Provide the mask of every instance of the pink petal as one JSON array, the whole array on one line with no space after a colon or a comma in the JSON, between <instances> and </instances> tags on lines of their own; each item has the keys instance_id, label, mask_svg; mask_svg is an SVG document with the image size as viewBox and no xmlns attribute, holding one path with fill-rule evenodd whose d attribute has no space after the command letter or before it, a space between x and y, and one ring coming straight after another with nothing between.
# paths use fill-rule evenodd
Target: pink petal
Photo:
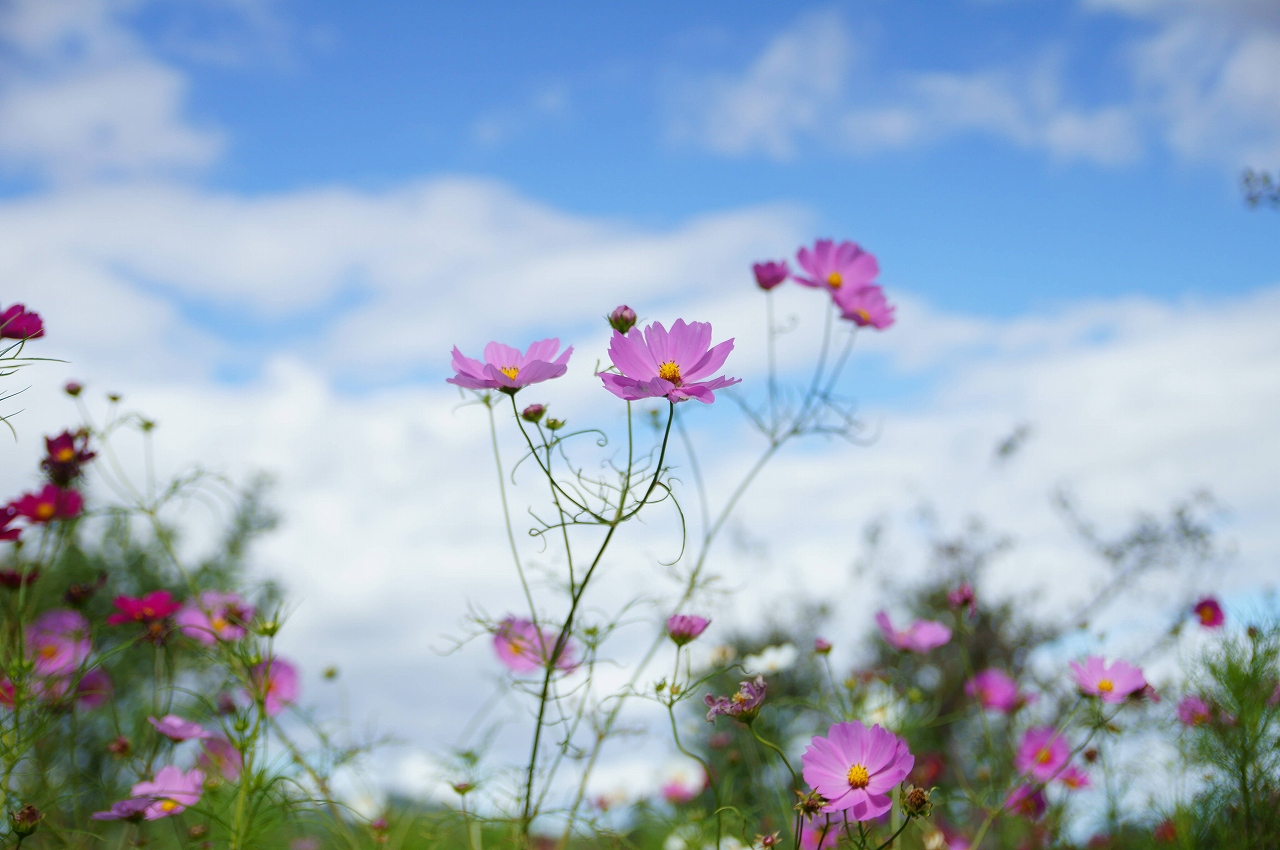
<instances>
[{"instance_id":1,"label":"pink petal","mask_svg":"<svg viewBox=\"0 0 1280 850\"><path fill-rule=\"evenodd\" d=\"M734 347L734 339L731 338L711 348L692 366L685 370L683 377L686 382L693 382L715 372L722 366Z\"/></svg>"}]
</instances>

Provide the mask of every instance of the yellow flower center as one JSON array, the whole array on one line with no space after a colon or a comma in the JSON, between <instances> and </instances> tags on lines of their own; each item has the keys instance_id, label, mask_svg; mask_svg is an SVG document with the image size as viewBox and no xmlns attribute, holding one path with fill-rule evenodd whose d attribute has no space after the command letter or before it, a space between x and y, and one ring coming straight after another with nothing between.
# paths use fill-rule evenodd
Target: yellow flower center
<instances>
[{"instance_id":1,"label":"yellow flower center","mask_svg":"<svg viewBox=\"0 0 1280 850\"><path fill-rule=\"evenodd\" d=\"M172 812L179 807L179 803L171 799L166 799L160 802L160 808L166 812Z\"/></svg>"},{"instance_id":2,"label":"yellow flower center","mask_svg":"<svg viewBox=\"0 0 1280 850\"><path fill-rule=\"evenodd\" d=\"M518 374L518 368L513 366L506 367L502 367L499 371L511 380L515 380Z\"/></svg>"},{"instance_id":3,"label":"yellow flower center","mask_svg":"<svg viewBox=\"0 0 1280 850\"><path fill-rule=\"evenodd\" d=\"M37 505L35 509L35 515L38 520L47 520L53 517L56 511L56 507L53 503L45 502Z\"/></svg>"},{"instance_id":4,"label":"yellow flower center","mask_svg":"<svg viewBox=\"0 0 1280 850\"><path fill-rule=\"evenodd\" d=\"M659 366L658 374L660 378L679 385L681 379L681 374L679 365L673 361L666 361Z\"/></svg>"},{"instance_id":5,"label":"yellow flower center","mask_svg":"<svg viewBox=\"0 0 1280 850\"><path fill-rule=\"evenodd\" d=\"M45 659L50 659L57 655L58 651L58 646L51 644L46 644L39 649L38 652L41 657Z\"/></svg>"},{"instance_id":6,"label":"yellow flower center","mask_svg":"<svg viewBox=\"0 0 1280 850\"><path fill-rule=\"evenodd\" d=\"M837 271L831 271L827 277L827 284L833 288L840 288L843 282L842 275Z\"/></svg>"},{"instance_id":7,"label":"yellow flower center","mask_svg":"<svg viewBox=\"0 0 1280 850\"><path fill-rule=\"evenodd\" d=\"M1097 690L1102 693L1111 693L1114 689L1114 683L1109 679L1103 678L1097 684Z\"/></svg>"},{"instance_id":8,"label":"yellow flower center","mask_svg":"<svg viewBox=\"0 0 1280 850\"><path fill-rule=\"evenodd\" d=\"M71 460L75 457L75 453L74 449L68 447L60 450L58 452L55 456L55 460L61 462L67 462Z\"/></svg>"},{"instance_id":9,"label":"yellow flower center","mask_svg":"<svg viewBox=\"0 0 1280 850\"><path fill-rule=\"evenodd\" d=\"M867 310L859 308L853 311L856 316L860 318L863 322L870 323L871 318Z\"/></svg>"},{"instance_id":10,"label":"yellow flower center","mask_svg":"<svg viewBox=\"0 0 1280 850\"><path fill-rule=\"evenodd\" d=\"M847 778L849 785L854 789L861 789L866 788L869 783L869 773L866 767L861 764L855 764L848 771Z\"/></svg>"},{"instance_id":11,"label":"yellow flower center","mask_svg":"<svg viewBox=\"0 0 1280 850\"><path fill-rule=\"evenodd\" d=\"M1199 610L1199 615L1202 623L1207 624L1211 623L1214 618L1214 611L1208 606L1202 606Z\"/></svg>"},{"instance_id":12,"label":"yellow flower center","mask_svg":"<svg viewBox=\"0 0 1280 850\"><path fill-rule=\"evenodd\" d=\"M745 703L748 701L748 697L742 693L740 692L734 694L731 698L732 703L740 705Z\"/></svg>"},{"instance_id":13,"label":"yellow flower center","mask_svg":"<svg viewBox=\"0 0 1280 850\"><path fill-rule=\"evenodd\" d=\"M211 620L211 626L214 631L220 631L224 629L228 626L228 621L221 617L216 617Z\"/></svg>"},{"instance_id":14,"label":"yellow flower center","mask_svg":"<svg viewBox=\"0 0 1280 850\"><path fill-rule=\"evenodd\" d=\"M1041 764L1049 764L1053 759L1053 753L1046 747L1039 750L1036 755L1036 761Z\"/></svg>"}]
</instances>

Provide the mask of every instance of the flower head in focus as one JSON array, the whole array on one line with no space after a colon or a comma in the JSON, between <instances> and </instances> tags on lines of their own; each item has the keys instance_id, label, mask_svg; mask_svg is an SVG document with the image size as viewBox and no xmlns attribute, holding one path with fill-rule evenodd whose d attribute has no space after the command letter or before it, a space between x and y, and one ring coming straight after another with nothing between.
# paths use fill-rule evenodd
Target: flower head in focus
<instances>
[{"instance_id":1,"label":"flower head in focus","mask_svg":"<svg viewBox=\"0 0 1280 850\"><path fill-rule=\"evenodd\" d=\"M253 667L249 673L252 684L251 698L262 701L267 716L274 716L280 713L286 706L295 702L300 694L300 685L297 669L289 662L278 657L269 659Z\"/></svg>"},{"instance_id":2,"label":"flower head in focus","mask_svg":"<svg viewBox=\"0 0 1280 850\"><path fill-rule=\"evenodd\" d=\"M235 641L244 637L247 632L246 626L254 616L256 610L237 594L217 591L204 591L184 605L174 618L175 623L185 635L207 646L213 646L218 640Z\"/></svg>"},{"instance_id":3,"label":"flower head in focus","mask_svg":"<svg viewBox=\"0 0 1280 850\"><path fill-rule=\"evenodd\" d=\"M926 653L949 642L952 636L951 629L942 623L928 620L916 620L907 629L899 631L894 628L886 612L881 611L876 614L876 622L886 642L897 649L919 653Z\"/></svg>"},{"instance_id":4,"label":"flower head in focus","mask_svg":"<svg viewBox=\"0 0 1280 850\"><path fill-rule=\"evenodd\" d=\"M50 483L38 492L25 494L13 502L11 506L18 514L31 522L44 524L57 520L69 519L79 515L83 507L83 499L77 490L64 489Z\"/></svg>"},{"instance_id":5,"label":"flower head in focus","mask_svg":"<svg viewBox=\"0 0 1280 850\"><path fill-rule=\"evenodd\" d=\"M834 293L844 289L857 290L872 284L880 271L876 258L851 241L837 243L829 239L817 239L812 249L803 246L797 253L797 261L806 274L794 276L797 282L810 287L825 287Z\"/></svg>"},{"instance_id":6,"label":"flower head in focus","mask_svg":"<svg viewBox=\"0 0 1280 850\"><path fill-rule=\"evenodd\" d=\"M610 344L610 357L619 374L608 372L598 373L606 388L617 397L628 401L665 397L674 404L692 398L708 404L714 402L714 391L739 383L740 379L721 376L709 377L722 367L734 345L733 339L711 346L712 328L709 323L690 322L678 319L669 331L657 321L644 329L632 328L626 336L615 331Z\"/></svg>"},{"instance_id":7,"label":"flower head in focus","mask_svg":"<svg viewBox=\"0 0 1280 850\"><path fill-rule=\"evenodd\" d=\"M1212 718L1211 708L1207 702L1198 696L1194 695L1186 695L1179 703L1176 710L1178 718L1184 725L1193 727L1208 723Z\"/></svg>"},{"instance_id":8,"label":"flower head in focus","mask_svg":"<svg viewBox=\"0 0 1280 850\"><path fill-rule=\"evenodd\" d=\"M148 716L148 722L162 735L177 743L193 739L202 739L211 738L212 734L195 722L186 720L176 715L169 714L160 719L153 716Z\"/></svg>"},{"instance_id":9,"label":"flower head in focus","mask_svg":"<svg viewBox=\"0 0 1280 850\"><path fill-rule=\"evenodd\" d=\"M35 312L26 310L24 304L14 304L0 313L0 338L17 339L21 340L38 338L44 336L44 327L41 317Z\"/></svg>"},{"instance_id":10,"label":"flower head in focus","mask_svg":"<svg viewBox=\"0 0 1280 850\"><path fill-rule=\"evenodd\" d=\"M1141 692L1147 687L1147 683L1140 669L1120 660L1108 665L1101 656L1089 656L1083 664L1071 662L1069 666L1074 680L1082 693L1101 698L1104 702L1116 704L1122 703L1132 695Z\"/></svg>"},{"instance_id":11,"label":"flower head in focus","mask_svg":"<svg viewBox=\"0 0 1280 850\"><path fill-rule=\"evenodd\" d=\"M546 407L542 404L529 404L521 413L521 418L525 421L535 424L541 420L546 412Z\"/></svg>"},{"instance_id":12,"label":"flower head in focus","mask_svg":"<svg viewBox=\"0 0 1280 850\"><path fill-rule=\"evenodd\" d=\"M886 329L894 324L894 307L887 302L882 289L878 286L866 286L858 289L843 288L835 292L834 299L836 306L840 308L842 318L853 322L860 327L870 327L880 330Z\"/></svg>"},{"instance_id":13,"label":"flower head in focus","mask_svg":"<svg viewBox=\"0 0 1280 850\"><path fill-rule=\"evenodd\" d=\"M1070 748L1066 740L1052 727L1038 727L1027 730L1015 755L1014 766L1020 772L1042 782L1050 780L1065 766L1070 757Z\"/></svg>"},{"instance_id":14,"label":"flower head in focus","mask_svg":"<svg viewBox=\"0 0 1280 850\"><path fill-rule=\"evenodd\" d=\"M513 394L524 387L560 377L567 371L567 363L573 351L572 345L557 357L560 341L556 337L532 343L525 353L497 342L490 342L484 349L484 362L465 357L455 345L452 354L452 365L456 374L445 381L461 387L475 390L494 389Z\"/></svg>"},{"instance_id":15,"label":"flower head in focus","mask_svg":"<svg viewBox=\"0 0 1280 850\"><path fill-rule=\"evenodd\" d=\"M767 686L763 676L758 674L754 680L740 682L740 687L738 692L728 697L717 697L709 694L704 697L704 702L708 707L706 718L708 722L712 722L719 716L726 716L750 724L758 714L765 698Z\"/></svg>"},{"instance_id":16,"label":"flower head in focus","mask_svg":"<svg viewBox=\"0 0 1280 850\"><path fill-rule=\"evenodd\" d=\"M1047 807L1046 799L1041 788L1030 784L1023 784L1014 789L1005 800L1005 809L1025 817L1030 820L1035 820L1043 815Z\"/></svg>"},{"instance_id":17,"label":"flower head in focus","mask_svg":"<svg viewBox=\"0 0 1280 850\"><path fill-rule=\"evenodd\" d=\"M1028 701L1025 695L1020 694L1017 682L1007 674L997 668L989 668L980 672L965 684L965 694L977 700L984 708L993 709L1007 714L1016 710Z\"/></svg>"},{"instance_id":18,"label":"flower head in focus","mask_svg":"<svg viewBox=\"0 0 1280 850\"><path fill-rule=\"evenodd\" d=\"M81 475L83 466L95 457L96 453L88 450L88 433L73 434L69 431L65 431L55 437L46 437L46 456L41 462L41 468L45 470L51 482L64 489Z\"/></svg>"},{"instance_id":19,"label":"flower head in focus","mask_svg":"<svg viewBox=\"0 0 1280 850\"><path fill-rule=\"evenodd\" d=\"M494 649L500 661L515 673L528 673L546 666L550 655L555 649L558 635L550 630L539 630L530 620L509 616L498 623L493 633ZM578 667L577 650L572 641L566 641L555 663L556 669L570 673Z\"/></svg>"},{"instance_id":20,"label":"flower head in focus","mask_svg":"<svg viewBox=\"0 0 1280 850\"><path fill-rule=\"evenodd\" d=\"M635 312L628 305L620 305L607 316L607 322L614 330L622 334L626 334L636 323L638 318Z\"/></svg>"},{"instance_id":21,"label":"flower head in focus","mask_svg":"<svg viewBox=\"0 0 1280 850\"><path fill-rule=\"evenodd\" d=\"M783 283L790 275L790 270L786 260L780 261L766 261L753 264L752 268L757 285L762 289L767 291Z\"/></svg>"},{"instance_id":22,"label":"flower head in focus","mask_svg":"<svg viewBox=\"0 0 1280 850\"><path fill-rule=\"evenodd\" d=\"M876 819L891 809L890 793L911 771L915 761L905 741L877 725L868 729L859 720L833 724L826 737L815 736L801 758L804 780L829 801L822 811L844 813L853 820L864 821Z\"/></svg>"},{"instance_id":23,"label":"flower head in focus","mask_svg":"<svg viewBox=\"0 0 1280 850\"><path fill-rule=\"evenodd\" d=\"M678 646L682 646L698 638L710 624L710 620L696 615L674 614L668 620L666 625L668 636Z\"/></svg>"},{"instance_id":24,"label":"flower head in focus","mask_svg":"<svg viewBox=\"0 0 1280 850\"><path fill-rule=\"evenodd\" d=\"M1220 627L1224 624L1225 616L1220 604L1215 597L1207 597L1197 602L1192 609L1202 627L1209 629L1215 629Z\"/></svg>"}]
</instances>

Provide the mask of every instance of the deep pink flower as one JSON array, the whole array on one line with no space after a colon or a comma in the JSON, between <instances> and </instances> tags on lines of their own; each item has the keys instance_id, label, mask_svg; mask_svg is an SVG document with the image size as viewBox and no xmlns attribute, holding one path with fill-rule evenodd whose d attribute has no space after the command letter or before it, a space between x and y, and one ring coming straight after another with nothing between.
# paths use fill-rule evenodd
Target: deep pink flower
<instances>
[{"instance_id":1,"label":"deep pink flower","mask_svg":"<svg viewBox=\"0 0 1280 850\"><path fill-rule=\"evenodd\" d=\"M1083 665L1077 662L1071 662L1069 666L1075 681L1082 693L1092 696L1096 696L1109 703L1122 703L1132 695L1146 689L1147 683L1140 669L1119 660L1108 666L1100 656L1088 656Z\"/></svg>"},{"instance_id":2,"label":"deep pink flower","mask_svg":"<svg viewBox=\"0 0 1280 850\"><path fill-rule=\"evenodd\" d=\"M0 541L11 541L19 539L23 529L16 527L11 527L12 523L18 518L19 514L17 509L14 505L11 504L0 507Z\"/></svg>"},{"instance_id":3,"label":"deep pink flower","mask_svg":"<svg viewBox=\"0 0 1280 850\"><path fill-rule=\"evenodd\" d=\"M104 704L113 691L113 684L107 672L98 666L84 674L79 680L76 686L75 699L78 705L87 710L91 710L99 707Z\"/></svg>"},{"instance_id":4,"label":"deep pink flower","mask_svg":"<svg viewBox=\"0 0 1280 850\"><path fill-rule=\"evenodd\" d=\"M1208 597L1196 603L1193 607L1193 611L1197 617L1202 627L1209 629L1215 629L1221 627L1225 620L1224 612L1217 600L1212 597Z\"/></svg>"},{"instance_id":5,"label":"deep pink flower","mask_svg":"<svg viewBox=\"0 0 1280 850\"><path fill-rule=\"evenodd\" d=\"M1021 707L1027 700L1020 694L1017 682L1007 674L997 668L990 668L979 672L965 684L965 693L972 698L976 698L984 708L994 709L1003 713L1010 713Z\"/></svg>"},{"instance_id":6,"label":"deep pink flower","mask_svg":"<svg viewBox=\"0 0 1280 850\"><path fill-rule=\"evenodd\" d=\"M1176 710L1179 720L1184 724L1192 727L1201 725L1210 721L1212 717L1211 709L1207 702L1195 695L1187 695L1179 703Z\"/></svg>"},{"instance_id":7,"label":"deep pink flower","mask_svg":"<svg viewBox=\"0 0 1280 850\"><path fill-rule=\"evenodd\" d=\"M790 270L787 261L768 261L752 264L753 272L757 283L760 288L767 291L783 283L790 276Z\"/></svg>"},{"instance_id":8,"label":"deep pink flower","mask_svg":"<svg viewBox=\"0 0 1280 850\"><path fill-rule=\"evenodd\" d=\"M26 310L23 304L15 304L0 313L0 338L21 339L30 339L42 337L44 333L43 323L39 314Z\"/></svg>"},{"instance_id":9,"label":"deep pink flower","mask_svg":"<svg viewBox=\"0 0 1280 850\"><path fill-rule=\"evenodd\" d=\"M239 777L243 764L243 759L240 753L230 741L222 737L212 737L203 741L203 750L198 760L201 769L215 771L228 781L235 781Z\"/></svg>"},{"instance_id":10,"label":"deep pink flower","mask_svg":"<svg viewBox=\"0 0 1280 850\"><path fill-rule=\"evenodd\" d=\"M110 626L134 622L147 624L170 617L183 606L174 600L168 590L157 590L140 597L117 596L113 602L118 612L107 616L106 621Z\"/></svg>"},{"instance_id":11,"label":"deep pink flower","mask_svg":"<svg viewBox=\"0 0 1280 850\"><path fill-rule=\"evenodd\" d=\"M296 668L288 661L278 658L272 658L253 667L249 673L253 686L249 696L254 699L262 701L267 716L276 716L288 705L296 701L300 693L299 677Z\"/></svg>"},{"instance_id":12,"label":"deep pink flower","mask_svg":"<svg viewBox=\"0 0 1280 850\"><path fill-rule=\"evenodd\" d=\"M620 374L601 372L599 376L608 390L620 398L631 401L647 398L666 397L673 403L695 398L705 403L714 402L714 391L739 383L740 378L708 377L722 367L734 344L733 338L711 347L712 326L708 323L690 322L678 319L669 331L658 321L645 328L643 334L635 327L626 335L614 332L610 346L610 358Z\"/></svg>"},{"instance_id":13,"label":"deep pink flower","mask_svg":"<svg viewBox=\"0 0 1280 850\"><path fill-rule=\"evenodd\" d=\"M77 491L60 488L51 483L38 492L25 494L11 504L18 514L35 523L47 523L57 519L68 519L76 516L82 511L83 499Z\"/></svg>"},{"instance_id":14,"label":"deep pink flower","mask_svg":"<svg viewBox=\"0 0 1280 850\"><path fill-rule=\"evenodd\" d=\"M921 653L926 653L949 642L952 635L951 629L942 623L926 620L918 620L905 630L898 631L893 628L886 612L881 611L876 614L876 621L886 642L897 649Z\"/></svg>"},{"instance_id":15,"label":"deep pink flower","mask_svg":"<svg viewBox=\"0 0 1280 850\"><path fill-rule=\"evenodd\" d=\"M1006 799L1005 809L1021 815L1031 820L1035 820L1043 815L1047 807L1046 799L1041 788L1030 784L1024 784L1014 789Z\"/></svg>"},{"instance_id":16,"label":"deep pink flower","mask_svg":"<svg viewBox=\"0 0 1280 850\"><path fill-rule=\"evenodd\" d=\"M75 435L67 430L57 436L45 438L47 454L41 462L41 466L54 484L64 488L81 475L83 466L97 455L87 449L89 437L85 431Z\"/></svg>"},{"instance_id":17,"label":"deep pink flower","mask_svg":"<svg viewBox=\"0 0 1280 850\"><path fill-rule=\"evenodd\" d=\"M186 603L173 619L183 633L205 645L214 645L218 640L233 641L243 638L246 633L246 626L255 614L255 609L236 594L216 591L206 591Z\"/></svg>"},{"instance_id":18,"label":"deep pink flower","mask_svg":"<svg viewBox=\"0 0 1280 850\"><path fill-rule=\"evenodd\" d=\"M608 323L612 328L620 333L625 334L636 324L638 318L634 310L626 305L621 305L609 314L607 318Z\"/></svg>"},{"instance_id":19,"label":"deep pink flower","mask_svg":"<svg viewBox=\"0 0 1280 850\"><path fill-rule=\"evenodd\" d=\"M738 692L728 697L719 697L709 694L705 695L704 702L708 707L706 718L708 722L713 722L717 716L727 716L748 724L753 721L758 714L765 698L767 687L763 675L757 675L754 680L742 681Z\"/></svg>"},{"instance_id":20,"label":"deep pink flower","mask_svg":"<svg viewBox=\"0 0 1280 850\"><path fill-rule=\"evenodd\" d=\"M710 624L710 620L696 615L674 614L667 620L667 631L669 636L678 646L682 646L692 641L701 635Z\"/></svg>"},{"instance_id":21,"label":"deep pink flower","mask_svg":"<svg viewBox=\"0 0 1280 850\"><path fill-rule=\"evenodd\" d=\"M1038 727L1027 730L1014 758L1014 766L1020 773L1028 774L1035 779L1044 782L1054 777L1066 764L1070 757L1070 748L1066 740L1052 727Z\"/></svg>"},{"instance_id":22,"label":"deep pink flower","mask_svg":"<svg viewBox=\"0 0 1280 850\"><path fill-rule=\"evenodd\" d=\"M1081 790L1091 787L1091 779L1088 773L1073 765L1065 768L1057 775L1056 779L1065 787L1071 790Z\"/></svg>"},{"instance_id":23,"label":"deep pink flower","mask_svg":"<svg viewBox=\"0 0 1280 850\"><path fill-rule=\"evenodd\" d=\"M837 244L831 239L818 239L812 249L802 247L797 254L797 262L808 274L795 276L796 281L806 286L823 287L835 292L845 289L856 290L872 284L879 272L878 262L872 254L864 251L855 243L848 241Z\"/></svg>"},{"instance_id":24,"label":"deep pink flower","mask_svg":"<svg viewBox=\"0 0 1280 850\"><path fill-rule=\"evenodd\" d=\"M558 639L558 633L550 630L539 631L530 620L509 616L498 623L494 632L493 645L500 661L515 673L526 673L545 667ZM565 642L555 663L556 669L570 673L579 666L576 645L570 640Z\"/></svg>"},{"instance_id":25,"label":"deep pink flower","mask_svg":"<svg viewBox=\"0 0 1280 850\"><path fill-rule=\"evenodd\" d=\"M469 390L496 389L509 393L513 393L526 386L563 376L567 370L567 362L573 350L571 345L557 358L560 341L553 338L536 342L530 345L526 353L496 342L490 342L484 349L484 363L464 356L455 345L452 353L455 376L446 381Z\"/></svg>"},{"instance_id":26,"label":"deep pink flower","mask_svg":"<svg viewBox=\"0 0 1280 850\"><path fill-rule=\"evenodd\" d=\"M35 672L42 676L65 676L77 669L88 657L92 649L89 635L90 629L88 621L78 612L67 609L60 609L47 612L36 619L29 628L26 640L28 651L33 659Z\"/></svg>"},{"instance_id":27,"label":"deep pink flower","mask_svg":"<svg viewBox=\"0 0 1280 850\"><path fill-rule=\"evenodd\" d=\"M948 592L947 596L949 606L953 609L958 610L964 608L968 608L971 614L976 604L976 597L974 589L969 583L965 582Z\"/></svg>"},{"instance_id":28,"label":"deep pink flower","mask_svg":"<svg viewBox=\"0 0 1280 850\"><path fill-rule=\"evenodd\" d=\"M877 725L869 729L857 720L835 724L829 729L827 737L815 736L801 757L803 778L812 788L828 800L823 812L843 812L855 821L868 821L887 813L891 807L890 793L911 771L915 761L905 741Z\"/></svg>"},{"instance_id":29,"label":"deep pink flower","mask_svg":"<svg viewBox=\"0 0 1280 850\"><path fill-rule=\"evenodd\" d=\"M199 800L203 791L204 774L197 769L185 773L175 766L171 765L159 769L152 781L137 783L131 789L132 797L150 800L145 812L144 820L156 820L178 814Z\"/></svg>"},{"instance_id":30,"label":"deep pink flower","mask_svg":"<svg viewBox=\"0 0 1280 850\"><path fill-rule=\"evenodd\" d=\"M834 295L835 304L840 308L842 318L852 321L859 327L872 327L878 330L885 329L893 325L895 307L889 304L885 298L883 291L879 286L868 286L858 289L840 288Z\"/></svg>"},{"instance_id":31,"label":"deep pink flower","mask_svg":"<svg viewBox=\"0 0 1280 850\"><path fill-rule=\"evenodd\" d=\"M148 716L148 722L162 735L177 743L192 739L204 739L212 737L211 733L195 722L186 720L176 715L169 714L160 719L153 716Z\"/></svg>"}]
</instances>

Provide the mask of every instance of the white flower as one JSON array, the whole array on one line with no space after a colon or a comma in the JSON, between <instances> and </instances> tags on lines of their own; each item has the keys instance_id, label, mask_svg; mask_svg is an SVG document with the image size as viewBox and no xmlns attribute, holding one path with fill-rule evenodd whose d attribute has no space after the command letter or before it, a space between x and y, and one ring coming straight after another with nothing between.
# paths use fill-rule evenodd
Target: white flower
<instances>
[{"instance_id":1,"label":"white flower","mask_svg":"<svg viewBox=\"0 0 1280 850\"><path fill-rule=\"evenodd\" d=\"M664 841L662 846L664 850L690 850L690 846L689 841L696 837L697 831L695 827L690 824L686 824L673 831Z\"/></svg>"},{"instance_id":2,"label":"white flower","mask_svg":"<svg viewBox=\"0 0 1280 850\"><path fill-rule=\"evenodd\" d=\"M755 674L774 674L791 668L799 657L799 653L796 647L790 643L767 647L758 654L746 656L743 660L743 666L748 673Z\"/></svg>"}]
</instances>

